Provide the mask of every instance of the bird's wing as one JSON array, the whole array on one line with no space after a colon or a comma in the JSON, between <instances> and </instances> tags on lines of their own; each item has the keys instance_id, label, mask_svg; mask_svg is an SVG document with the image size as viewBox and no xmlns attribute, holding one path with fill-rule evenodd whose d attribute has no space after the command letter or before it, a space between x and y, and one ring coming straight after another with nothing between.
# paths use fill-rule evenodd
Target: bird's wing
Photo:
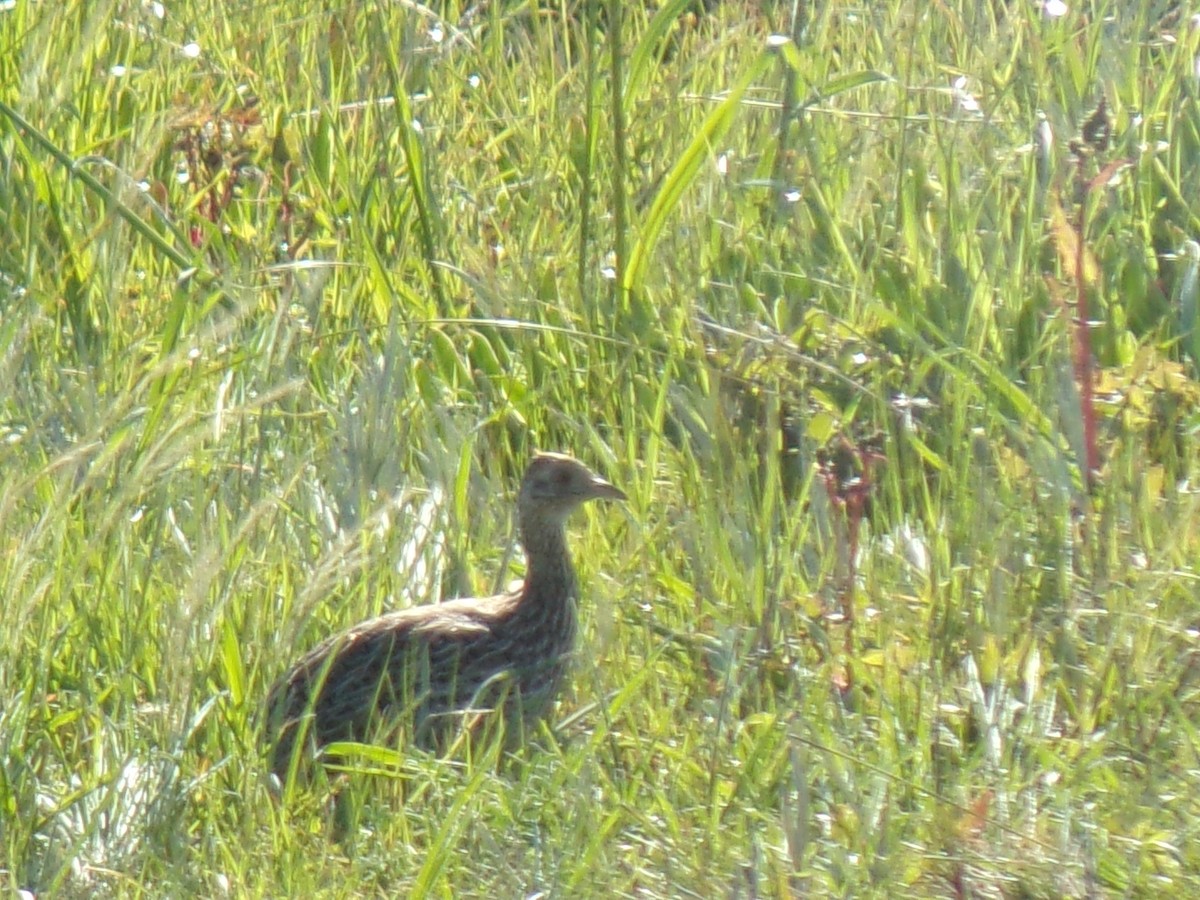
<instances>
[{"instance_id":1,"label":"bird's wing","mask_svg":"<svg viewBox=\"0 0 1200 900\"><path fill-rule=\"evenodd\" d=\"M431 634L448 639L456 639L481 637L491 633L491 629L487 625L464 616L449 616L423 622L412 628L412 634Z\"/></svg>"},{"instance_id":2,"label":"bird's wing","mask_svg":"<svg viewBox=\"0 0 1200 900\"><path fill-rule=\"evenodd\" d=\"M432 606L416 607L386 614L359 624L328 638L308 653L285 675L277 689L286 684L307 683L333 659L335 668L357 659L369 659L378 654L386 656L415 635L433 645L446 647L470 642L493 634L499 612L489 598L485 601L471 600L456 600Z\"/></svg>"},{"instance_id":3,"label":"bird's wing","mask_svg":"<svg viewBox=\"0 0 1200 900\"><path fill-rule=\"evenodd\" d=\"M430 615L413 625L411 633L415 635L430 635L455 641L472 639L489 635L493 632L492 625L475 610L454 608L449 604L444 604L445 609L439 609L437 615Z\"/></svg>"}]
</instances>

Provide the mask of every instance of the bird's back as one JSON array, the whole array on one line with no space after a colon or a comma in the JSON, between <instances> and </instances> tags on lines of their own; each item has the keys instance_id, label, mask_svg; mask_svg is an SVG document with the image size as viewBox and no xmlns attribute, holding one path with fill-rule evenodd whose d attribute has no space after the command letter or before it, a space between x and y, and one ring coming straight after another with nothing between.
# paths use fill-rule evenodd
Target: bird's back
<instances>
[{"instance_id":1,"label":"bird's back","mask_svg":"<svg viewBox=\"0 0 1200 900\"><path fill-rule=\"evenodd\" d=\"M271 689L267 708L273 741L272 768L281 777L286 773L298 738L316 747L339 741L366 741L381 725L393 729L409 725L413 739L427 746L460 722L459 710L489 708L507 700L524 720L540 715L561 681L573 632L562 637L562 647L534 646L522 628L518 593L480 599L466 599L401 611L369 620L323 642L294 665Z\"/></svg>"}]
</instances>

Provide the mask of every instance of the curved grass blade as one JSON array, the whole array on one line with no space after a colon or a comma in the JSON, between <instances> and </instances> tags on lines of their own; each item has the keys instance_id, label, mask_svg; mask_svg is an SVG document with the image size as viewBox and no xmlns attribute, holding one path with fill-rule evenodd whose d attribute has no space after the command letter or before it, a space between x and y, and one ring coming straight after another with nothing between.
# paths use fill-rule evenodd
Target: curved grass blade
<instances>
[{"instance_id":1,"label":"curved grass blade","mask_svg":"<svg viewBox=\"0 0 1200 900\"><path fill-rule=\"evenodd\" d=\"M657 64L660 53L656 51L661 47L670 30L693 0L671 0L656 11L646 30L631 55L622 100L627 112L638 95L643 83L647 80L653 64Z\"/></svg>"},{"instance_id":2,"label":"curved grass blade","mask_svg":"<svg viewBox=\"0 0 1200 900\"><path fill-rule=\"evenodd\" d=\"M694 180L704 160L710 155L713 144L731 127L743 97L751 84L761 77L775 56L770 50L764 50L723 100L704 121L699 132L691 142L665 179L647 214L644 226L631 250L629 264L624 270L622 288L625 294L640 290L654 248L665 226L668 216L673 212L684 192Z\"/></svg>"}]
</instances>

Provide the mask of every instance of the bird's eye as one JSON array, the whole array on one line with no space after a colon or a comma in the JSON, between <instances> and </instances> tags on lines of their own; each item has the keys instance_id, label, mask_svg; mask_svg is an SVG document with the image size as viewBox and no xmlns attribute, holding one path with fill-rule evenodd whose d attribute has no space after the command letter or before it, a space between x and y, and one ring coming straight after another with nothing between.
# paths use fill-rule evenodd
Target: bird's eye
<instances>
[{"instance_id":1,"label":"bird's eye","mask_svg":"<svg viewBox=\"0 0 1200 900\"><path fill-rule=\"evenodd\" d=\"M555 472L555 483L559 486L567 486L571 480L571 472L565 469Z\"/></svg>"}]
</instances>

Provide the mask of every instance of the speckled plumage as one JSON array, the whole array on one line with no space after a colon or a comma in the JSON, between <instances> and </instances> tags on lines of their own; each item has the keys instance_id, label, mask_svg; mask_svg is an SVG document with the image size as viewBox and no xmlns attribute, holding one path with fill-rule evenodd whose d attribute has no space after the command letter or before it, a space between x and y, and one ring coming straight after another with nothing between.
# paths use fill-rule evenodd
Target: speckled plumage
<instances>
[{"instance_id":1,"label":"speckled plumage","mask_svg":"<svg viewBox=\"0 0 1200 900\"><path fill-rule=\"evenodd\" d=\"M458 723L462 710L493 707L502 702L527 723L543 715L562 685L576 639L578 584L565 539L565 520L578 505L592 499L624 499L625 494L571 457L548 453L535 456L524 475L518 502L519 527L526 556L526 579L517 591L480 599L461 599L387 614L359 624L325 641L304 656L271 688L267 705L272 770L282 778L287 774L298 736L310 747L321 747L335 741L368 739L391 726L411 722L414 739L425 745Z\"/></svg>"}]
</instances>

